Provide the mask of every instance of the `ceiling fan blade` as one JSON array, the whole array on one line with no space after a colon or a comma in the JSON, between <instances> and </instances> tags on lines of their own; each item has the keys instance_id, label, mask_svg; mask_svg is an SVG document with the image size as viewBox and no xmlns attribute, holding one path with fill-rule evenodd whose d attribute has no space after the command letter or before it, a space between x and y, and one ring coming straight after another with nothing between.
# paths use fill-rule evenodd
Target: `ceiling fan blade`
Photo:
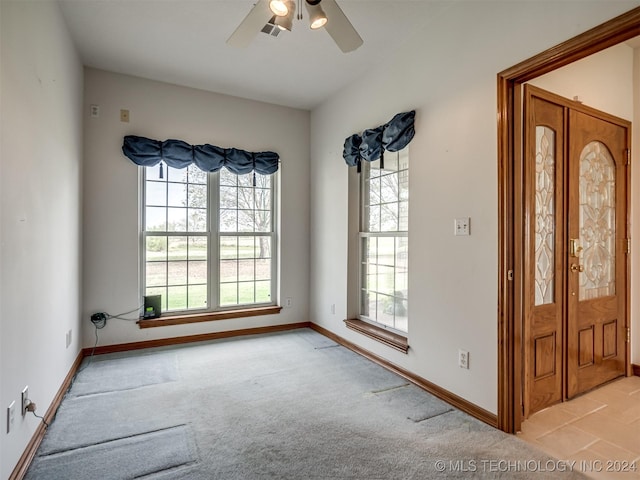
<instances>
[{"instance_id":1,"label":"ceiling fan blade","mask_svg":"<svg viewBox=\"0 0 640 480\"><path fill-rule=\"evenodd\" d=\"M226 43L235 47L242 48L247 47L268 21L273 15L269 8L269 0L258 0L250 12L242 21L226 42Z\"/></svg>"},{"instance_id":2,"label":"ceiling fan blade","mask_svg":"<svg viewBox=\"0 0 640 480\"><path fill-rule=\"evenodd\" d=\"M363 45L363 40L353 26L342 10L338 5L335 0L322 0L320 4L326 15L328 20L324 27L344 54L354 50Z\"/></svg>"}]
</instances>

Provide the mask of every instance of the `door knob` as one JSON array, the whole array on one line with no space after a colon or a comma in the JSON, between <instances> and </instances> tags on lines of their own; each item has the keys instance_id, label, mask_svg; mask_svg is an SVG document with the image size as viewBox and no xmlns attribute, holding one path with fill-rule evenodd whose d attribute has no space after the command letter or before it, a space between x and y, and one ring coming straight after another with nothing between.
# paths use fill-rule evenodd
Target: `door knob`
<instances>
[{"instance_id":1,"label":"door knob","mask_svg":"<svg viewBox=\"0 0 640 480\"><path fill-rule=\"evenodd\" d=\"M580 264L572 264L570 267L571 271L574 272L583 272L584 270L584 266Z\"/></svg>"}]
</instances>

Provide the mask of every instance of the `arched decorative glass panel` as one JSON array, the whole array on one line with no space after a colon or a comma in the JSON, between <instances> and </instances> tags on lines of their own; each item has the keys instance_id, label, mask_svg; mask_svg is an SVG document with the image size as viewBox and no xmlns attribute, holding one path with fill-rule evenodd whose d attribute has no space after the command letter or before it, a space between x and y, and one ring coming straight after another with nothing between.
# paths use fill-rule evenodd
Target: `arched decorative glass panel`
<instances>
[{"instance_id":1,"label":"arched decorative glass panel","mask_svg":"<svg viewBox=\"0 0 640 480\"><path fill-rule=\"evenodd\" d=\"M616 237L615 208L616 187L615 182L615 163L606 145L596 140L584 147L580 155L579 210L579 230L580 244L583 248L581 262L584 266L584 271L579 274L579 299L584 300L614 295L616 290L615 279L615 241Z\"/></svg>"},{"instance_id":2,"label":"arched decorative glass panel","mask_svg":"<svg viewBox=\"0 0 640 480\"><path fill-rule=\"evenodd\" d=\"M536 126L535 187L535 306L554 303L555 265L555 145L555 132L550 128L543 126Z\"/></svg>"}]
</instances>

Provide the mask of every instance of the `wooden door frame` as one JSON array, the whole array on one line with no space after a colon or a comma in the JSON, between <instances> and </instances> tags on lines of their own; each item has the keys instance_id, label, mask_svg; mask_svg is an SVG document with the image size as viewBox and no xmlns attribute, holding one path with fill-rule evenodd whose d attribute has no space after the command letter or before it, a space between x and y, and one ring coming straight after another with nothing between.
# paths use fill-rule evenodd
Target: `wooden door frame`
<instances>
[{"instance_id":1,"label":"wooden door frame","mask_svg":"<svg viewBox=\"0 0 640 480\"><path fill-rule=\"evenodd\" d=\"M523 166L522 143L522 86L525 82L632 38L640 35L640 6L607 22L507 69L498 74L498 204L499 226L498 317L498 427L505 432L514 433L519 430L522 421L523 337L522 325L523 315L523 233L524 223L522 205ZM627 312L631 302L627 298Z\"/></svg>"}]
</instances>

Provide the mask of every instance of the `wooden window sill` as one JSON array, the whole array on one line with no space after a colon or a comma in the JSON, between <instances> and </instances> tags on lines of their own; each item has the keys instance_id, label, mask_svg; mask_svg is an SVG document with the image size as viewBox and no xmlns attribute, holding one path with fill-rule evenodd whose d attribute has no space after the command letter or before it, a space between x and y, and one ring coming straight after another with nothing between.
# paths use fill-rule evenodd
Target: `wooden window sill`
<instances>
[{"instance_id":1,"label":"wooden window sill","mask_svg":"<svg viewBox=\"0 0 640 480\"><path fill-rule=\"evenodd\" d=\"M187 324L194 323L257 316L279 314L282 308L281 306L268 306L266 307L260 307L201 313L167 316L154 319L141 319L137 322L140 328L147 328Z\"/></svg>"},{"instance_id":2,"label":"wooden window sill","mask_svg":"<svg viewBox=\"0 0 640 480\"><path fill-rule=\"evenodd\" d=\"M395 349L407 354L409 347L407 337L401 335L390 331L381 327L376 326L358 319L346 319L344 321L347 327L355 331Z\"/></svg>"}]
</instances>

